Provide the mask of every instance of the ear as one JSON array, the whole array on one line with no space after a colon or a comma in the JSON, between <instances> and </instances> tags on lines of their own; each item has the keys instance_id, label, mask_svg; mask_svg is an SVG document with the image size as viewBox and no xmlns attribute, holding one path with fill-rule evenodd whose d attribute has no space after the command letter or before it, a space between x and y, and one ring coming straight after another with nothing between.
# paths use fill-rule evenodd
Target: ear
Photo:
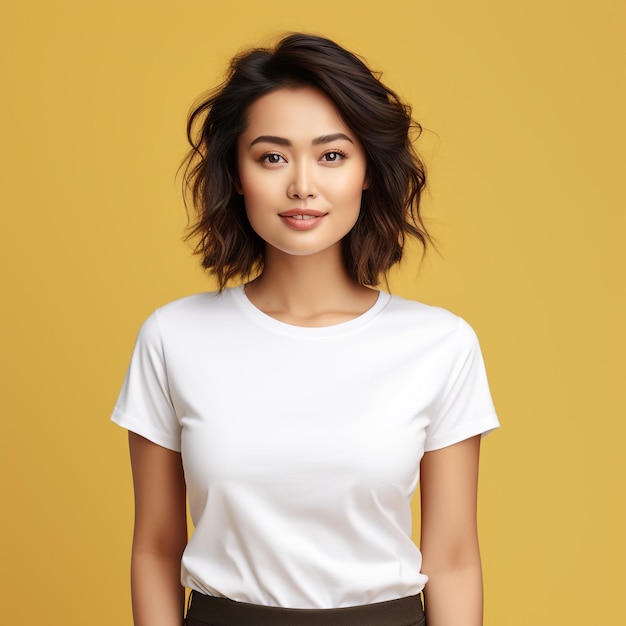
<instances>
[{"instance_id":1,"label":"ear","mask_svg":"<svg viewBox=\"0 0 626 626\"><path fill-rule=\"evenodd\" d=\"M367 162L365 170L364 182L363 183L362 190L364 191L370 188L371 184L371 166L369 162Z\"/></svg>"},{"instance_id":2,"label":"ear","mask_svg":"<svg viewBox=\"0 0 626 626\"><path fill-rule=\"evenodd\" d=\"M240 180L238 176L236 176L233 181L233 186L237 194L242 195L243 195L243 191Z\"/></svg>"}]
</instances>

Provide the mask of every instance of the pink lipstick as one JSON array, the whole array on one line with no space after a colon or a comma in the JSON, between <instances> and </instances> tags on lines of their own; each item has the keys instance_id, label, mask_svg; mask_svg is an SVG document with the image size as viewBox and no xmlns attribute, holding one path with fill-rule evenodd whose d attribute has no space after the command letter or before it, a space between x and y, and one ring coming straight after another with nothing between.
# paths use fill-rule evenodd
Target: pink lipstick
<instances>
[{"instance_id":1,"label":"pink lipstick","mask_svg":"<svg viewBox=\"0 0 626 626\"><path fill-rule=\"evenodd\" d=\"M311 209L302 209L298 208L279 213L279 215L286 224L292 228L299 230L306 230L311 229L318 225L327 214L323 212Z\"/></svg>"}]
</instances>

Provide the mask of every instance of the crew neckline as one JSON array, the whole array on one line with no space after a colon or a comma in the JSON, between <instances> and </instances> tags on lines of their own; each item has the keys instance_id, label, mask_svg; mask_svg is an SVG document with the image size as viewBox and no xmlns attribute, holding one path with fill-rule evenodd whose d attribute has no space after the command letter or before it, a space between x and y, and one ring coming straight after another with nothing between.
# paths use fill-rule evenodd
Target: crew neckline
<instances>
[{"instance_id":1,"label":"crew neckline","mask_svg":"<svg viewBox=\"0 0 626 626\"><path fill-rule=\"evenodd\" d=\"M269 330L285 335L303 338L314 338L331 337L354 332L369 324L386 306L391 299L391 295L379 289L377 299L371 307L363 313L350 320L327 326L316 327L298 326L281 321L263 312L250 301L245 293L243 284L238 286L227 289L238 306L250 319Z\"/></svg>"}]
</instances>

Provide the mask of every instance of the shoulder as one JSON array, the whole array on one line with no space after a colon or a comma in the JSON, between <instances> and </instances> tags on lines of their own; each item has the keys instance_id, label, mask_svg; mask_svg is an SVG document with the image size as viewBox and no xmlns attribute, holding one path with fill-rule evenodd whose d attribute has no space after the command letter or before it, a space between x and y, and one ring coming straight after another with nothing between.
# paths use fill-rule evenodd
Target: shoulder
<instances>
[{"instance_id":1,"label":"shoulder","mask_svg":"<svg viewBox=\"0 0 626 626\"><path fill-rule=\"evenodd\" d=\"M418 301L407 299L397 295L389 295L389 309L395 314L407 316L423 321L427 321L435 323L448 324L454 325L457 321L459 317L450 311L441 307L427 304Z\"/></svg>"},{"instance_id":2,"label":"shoulder","mask_svg":"<svg viewBox=\"0 0 626 626\"><path fill-rule=\"evenodd\" d=\"M231 290L228 289L223 292L214 291L212 292L203 292L186 296L172 301L163 305L156 309L155 313L160 317L167 316L183 316L193 314L198 311L203 311L217 305L223 301L223 295Z\"/></svg>"},{"instance_id":3,"label":"shoulder","mask_svg":"<svg viewBox=\"0 0 626 626\"><path fill-rule=\"evenodd\" d=\"M410 328L441 337L446 336L455 336L462 342L470 340L475 336L473 329L462 317L444 308L406 299L396 295L390 295L387 308L386 323L404 328Z\"/></svg>"},{"instance_id":4,"label":"shoulder","mask_svg":"<svg viewBox=\"0 0 626 626\"><path fill-rule=\"evenodd\" d=\"M156 309L143 323L140 332L140 336L152 342L159 341L164 337L196 331L200 328L212 327L217 318L231 319L234 303L230 288L220 292L206 292L190 295L167 303Z\"/></svg>"},{"instance_id":5,"label":"shoulder","mask_svg":"<svg viewBox=\"0 0 626 626\"><path fill-rule=\"evenodd\" d=\"M460 316L444 308L402 298L398 296L391 296L385 311L385 315L381 316L379 328L385 337L393 339L393 343L433 361L451 364L463 360L472 354L480 351L478 340L473 328Z\"/></svg>"},{"instance_id":6,"label":"shoulder","mask_svg":"<svg viewBox=\"0 0 626 626\"><path fill-rule=\"evenodd\" d=\"M232 311L235 304L232 292L237 288L228 288L223 291L204 292L187 296L170 302L158 308L152 315L157 318L159 323L179 323L192 322L196 319L200 318L206 320L207 316L218 315Z\"/></svg>"}]
</instances>

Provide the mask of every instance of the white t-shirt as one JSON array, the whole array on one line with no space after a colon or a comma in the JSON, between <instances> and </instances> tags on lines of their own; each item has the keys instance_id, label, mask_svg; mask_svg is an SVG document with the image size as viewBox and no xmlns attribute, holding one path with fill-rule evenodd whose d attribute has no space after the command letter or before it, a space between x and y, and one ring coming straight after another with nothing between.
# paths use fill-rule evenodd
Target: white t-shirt
<instances>
[{"instance_id":1,"label":"white t-shirt","mask_svg":"<svg viewBox=\"0 0 626 626\"><path fill-rule=\"evenodd\" d=\"M498 427L477 338L466 322L449 312L381 292L375 305L363 315L344 323L320 328L299 327L280 322L255 308L239 287L216 293L198 294L169 304L156 311L143 325L113 417L114 422L160 445L182 453L191 514L195 528L182 559L182 584L203 593L256 604L296 608L335 608L384 601L419 593L428 579L420 572L421 554L411 539L411 498L417 484L422 453L444 447Z\"/></svg>"}]
</instances>

